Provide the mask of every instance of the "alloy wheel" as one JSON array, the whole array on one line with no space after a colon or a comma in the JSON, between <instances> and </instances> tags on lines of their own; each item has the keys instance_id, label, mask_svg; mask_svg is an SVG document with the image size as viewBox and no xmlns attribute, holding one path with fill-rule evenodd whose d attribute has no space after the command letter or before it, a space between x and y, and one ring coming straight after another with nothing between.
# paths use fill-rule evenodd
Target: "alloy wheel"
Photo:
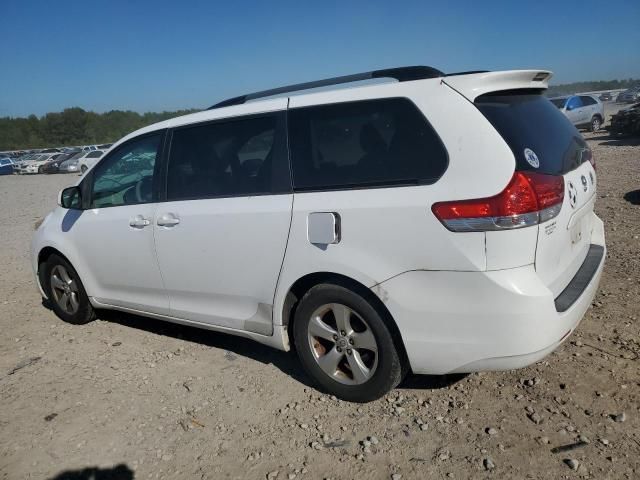
<instances>
[{"instance_id":1,"label":"alloy wheel","mask_svg":"<svg viewBox=\"0 0 640 480\"><path fill-rule=\"evenodd\" d=\"M336 381L348 385L358 385L367 382L375 373L378 363L378 346L373 332L365 320L357 312L342 304L332 303L323 305L314 311L308 324L307 335L313 357L323 372Z\"/></svg>"},{"instance_id":2,"label":"alloy wheel","mask_svg":"<svg viewBox=\"0 0 640 480\"><path fill-rule=\"evenodd\" d=\"M51 271L50 282L52 295L54 300L61 309L66 313L72 315L78 311L79 307L79 293L77 283L69 274L66 268L62 265L56 265Z\"/></svg>"}]
</instances>

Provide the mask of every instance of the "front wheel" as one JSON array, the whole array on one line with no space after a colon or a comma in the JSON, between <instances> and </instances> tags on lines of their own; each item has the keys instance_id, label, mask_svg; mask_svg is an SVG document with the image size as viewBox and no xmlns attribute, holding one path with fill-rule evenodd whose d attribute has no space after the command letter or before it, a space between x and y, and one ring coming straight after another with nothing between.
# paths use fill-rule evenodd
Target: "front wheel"
<instances>
[{"instance_id":1,"label":"front wheel","mask_svg":"<svg viewBox=\"0 0 640 480\"><path fill-rule=\"evenodd\" d=\"M396 348L390 331L378 310L360 295L342 286L331 284L321 284L310 289L301 300L296 310L293 328L294 343L304 369L322 388L344 400L356 402L367 402L380 398L400 383L406 370Z\"/></svg>"},{"instance_id":2,"label":"front wheel","mask_svg":"<svg viewBox=\"0 0 640 480\"><path fill-rule=\"evenodd\" d=\"M591 121L591 123L590 128L592 132L594 132L598 131L601 127L602 123L600 117L596 116L594 116Z\"/></svg>"},{"instance_id":3,"label":"front wheel","mask_svg":"<svg viewBox=\"0 0 640 480\"><path fill-rule=\"evenodd\" d=\"M89 168L85 165L82 165L81 168L81 173L84 174L88 169Z\"/></svg>"},{"instance_id":4,"label":"front wheel","mask_svg":"<svg viewBox=\"0 0 640 480\"><path fill-rule=\"evenodd\" d=\"M41 283L53 310L59 318L66 322L74 324L86 324L95 319L95 314L78 274L69 262L60 256L53 253L41 267L42 271Z\"/></svg>"}]
</instances>

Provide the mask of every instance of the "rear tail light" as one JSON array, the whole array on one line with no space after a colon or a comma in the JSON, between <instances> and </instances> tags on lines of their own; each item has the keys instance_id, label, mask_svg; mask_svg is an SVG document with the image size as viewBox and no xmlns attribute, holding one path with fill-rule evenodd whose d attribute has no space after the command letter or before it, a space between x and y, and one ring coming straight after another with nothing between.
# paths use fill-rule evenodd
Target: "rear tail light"
<instances>
[{"instance_id":1,"label":"rear tail light","mask_svg":"<svg viewBox=\"0 0 640 480\"><path fill-rule=\"evenodd\" d=\"M524 171L516 171L506 188L496 196L478 199L434 203L431 210L447 229L458 232L491 231L521 228L538 224L555 217L560 211L564 197L564 180L562 176L556 176Z\"/></svg>"},{"instance_id":2,"label":"rear tail light","mask_svg":"<svg viewBox=\"0 0 640 480\"><path fill-rule=\"evenodd\" d=\"M587 148L582 151L582 160L583 162L588 160L591 164L594 170L596 170L596 163L591 149Z\"/></svg>"}]
</instances>

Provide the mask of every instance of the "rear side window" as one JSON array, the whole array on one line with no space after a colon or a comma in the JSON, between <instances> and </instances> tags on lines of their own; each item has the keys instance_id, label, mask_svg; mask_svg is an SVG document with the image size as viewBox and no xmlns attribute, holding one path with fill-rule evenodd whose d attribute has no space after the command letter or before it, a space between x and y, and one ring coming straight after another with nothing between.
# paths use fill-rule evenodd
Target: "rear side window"
<instances>
[{"instance_id":1,"label":"rear side window","mask_svg":"<svg viewBox=\"0 0 640 480\"><path fill-rule=\"evenodd\" d=\"M580 96L580 98L584 106L588 106L593 105L597 103L595 99L593 97L587 96Z\"/></svg>"},{"instance_id":2,"label":"rear side window","mask_svg":"<svg viewBox=\"0 0 640 480\"><path fill-rule=\"evenodd\" d=\"M224 121L180 128L174 131L171 143L167 176L167 200L176 200L253 195L259 194L282 193L290 190L290 181L287 160L282 116L274 115L240 118Z\"/></svg>"},{"instance_id":3,"label":"rear side window","mask_svg":"<svg viewBox=\"0 0 640 480\"><path fill-rule=\"evenodd\" d=\"M431 184L440 178L446 169L448 162L446 150L436 133L422 114L412 102L403 98L392 98L344 103L293 109L289 111L289 126L294 186L295 190L340 189L373 186Z\"/></svg>"},{"instance_id":4,"label":"rear side window","mask_svg":"<svg viewBox=\"0 0 640 480\"><path fill-rule=\"evenodd\" d=\"M102 156L103 152L99 151L94 151L88 154L87 154L86 158L99 158Z\"/></svg>"},{"instance_id":5,"label":"rear side window","mask_svg":"<svg viewBox=\"0 0 640 480\"><path fill-rule=\"evenodd\" d=\"M583 152L589 148L581 135L566 117L547 99L538 93L529 93L525 91L506 91L482 95L476 99L475 104L503 138L511 149L515 157L517 170L527 170L550 174L563 174L574 169L584 161ZM533 152L535 156L530 155L529 150ZM525 155L525 149L529 154ZM538 161L536 166L536 156Z\"/></svg>"}]
</instances>

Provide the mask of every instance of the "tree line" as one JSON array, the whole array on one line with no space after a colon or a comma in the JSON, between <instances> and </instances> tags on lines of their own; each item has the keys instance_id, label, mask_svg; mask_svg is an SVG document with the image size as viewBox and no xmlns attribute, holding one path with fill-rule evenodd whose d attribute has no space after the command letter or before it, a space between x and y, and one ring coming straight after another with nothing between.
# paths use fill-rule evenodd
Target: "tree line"
<instances>
[{"instance_id":1,"label":"tree line","mask_svg":"<svg viewBox=\"0 0 640 480\"><path fill-rule=\"evenodd\" d=\"M180 110L172 112L151 112L140 114L136 112L115 110L99 114L76 107L68 108L61 112L49 113L41 117L31 115L26 118L18 118L4 117L0 118L0 151L108 143L114 142L132 131L157 122L185 114L196 112L198 110ZM625 80L589 81L550 86L547 96L563 95L589 91L626 89L640 84L640 80L630 78Z\"/></svg>"},{"instance_id":2,"label":"tree line","mask_svg":"<svg viewBox=\"0 0 640 480\"><path fill-rule=\"evenodd\" d=\"M638 79L629 78L625 80L612 80L590 81L576 82L567 84L551 85L547 91L547 95L550 96L566 95L583 92L595 91L627 89L635 86L640 85L640 80Z\"/></svg>"},{"instance_id":3,"label":"tree line","mask_svg":"<svg viewBox=\"0 0 640 480\"><path fill-rule=\"evenodd\" d=\"M114 110L100 114L83 110L81 107L68 108L61 112L49 113L41 117L31 115L26 118L16 118L6 117L0 118L0 151L97 144L114 142L132 131L157 122L185 114L196 112L198 110L182 110L171 112L148 113L140 114L136 112Z\"/></svg>"}]
</instances>

